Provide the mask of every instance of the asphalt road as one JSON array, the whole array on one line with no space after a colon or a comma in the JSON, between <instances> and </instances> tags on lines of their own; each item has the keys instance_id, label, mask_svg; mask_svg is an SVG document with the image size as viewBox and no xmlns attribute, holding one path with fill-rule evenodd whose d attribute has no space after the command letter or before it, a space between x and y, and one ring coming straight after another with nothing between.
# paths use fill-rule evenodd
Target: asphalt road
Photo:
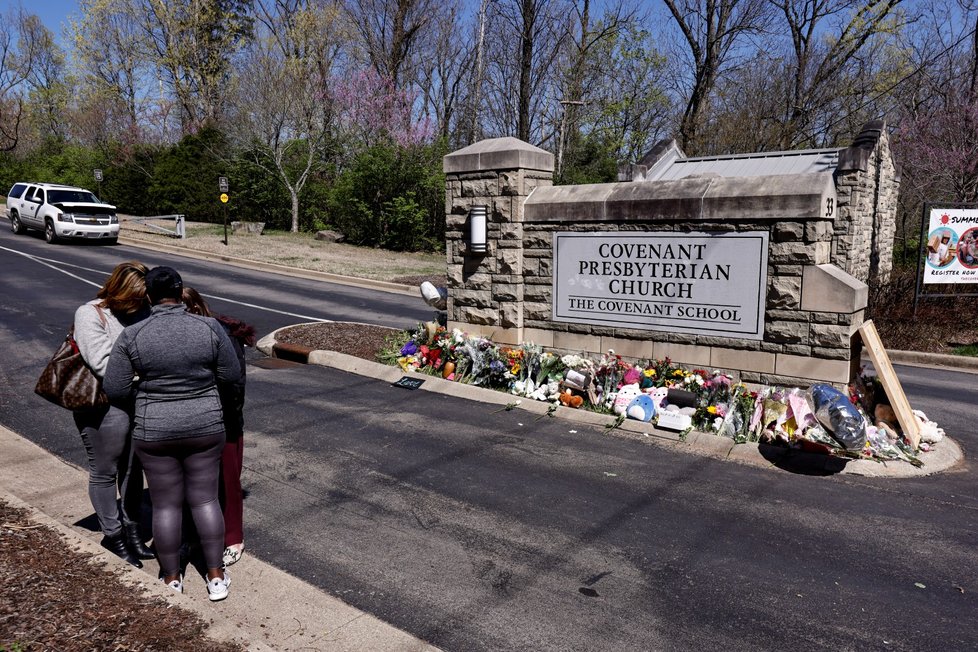
<instances>
[{"instance_id":1,"label":"asphalt road","mask_svg":"<svg viewBox=\"0 0 978 652\"><path fill-rule=\"evenodd\" d=\"M561 421L422 391L413 391L314 365L264 368L252 356L246 413L246 540L249 551L446 650L697 650L706 649L953 650L978 649L978 553L978 492L971 463L935 477L907 480L807 476L684 455ZM407 326L430 315L421 300L204 264L122 247L46 247L40 239L17 237L0 234L0 264L5 272L0 307L0 423L80 465L82 449L66 413L34 397L31 390L39 370L61 337L75 307L95 290L52 267L98 282L116 261L132 258L173 265L205 293L241 302L214 306L256 324L263 333L280 325L310 320L281 313ZM974 426L975 375L898 367L911 403L939 421L968 453L978 449ZM23 258L10 248L65 263Z\"/></svg>"}]
</instances>

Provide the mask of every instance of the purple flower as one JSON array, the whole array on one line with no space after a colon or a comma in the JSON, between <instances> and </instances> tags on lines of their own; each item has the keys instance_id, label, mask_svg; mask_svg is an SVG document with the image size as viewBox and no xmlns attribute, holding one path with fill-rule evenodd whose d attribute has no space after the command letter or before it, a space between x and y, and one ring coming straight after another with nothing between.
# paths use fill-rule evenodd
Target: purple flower
<instances>
[{"instance_id":1,"label":"purple flower","mask_svg":"<svg viewBox=\"0 0 978 652\"><path fill-rule=\"evenodd\" d=\"M498 374L504 372L506 367L500 360L494 360L490 363L489 367L492 372Z\"/></svg>"},{"instance_id":2,"label":"purple flower","mask_svg":"<svg viewBox=\"0 0 978 652\"><path fill-rule=\"evenodd\" d=\"M414 340L410 340L405 344L403 345L400 351L400 356L407 356L414 355L418 350L418 346Z\"/></svg>"}]
</instances>

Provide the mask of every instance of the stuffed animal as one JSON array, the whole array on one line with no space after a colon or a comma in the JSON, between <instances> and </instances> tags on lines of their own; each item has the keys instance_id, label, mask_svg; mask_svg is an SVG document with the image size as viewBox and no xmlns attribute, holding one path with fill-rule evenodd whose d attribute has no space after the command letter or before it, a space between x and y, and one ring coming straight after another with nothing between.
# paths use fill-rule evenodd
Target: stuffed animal
<instances>
[{"instance_id":1,"label":"stuffed animal","mask_svg":"<svg viewBox=\"0 0 978 652\"><path fill-rule=\"evenodd\" d=\"M653 401L657 410L662 408L666 403L666 399L668 395L668 388L664 387L657 387L652 389L649 394Z\"/></svg>"},{"instance_id":2,"label":"stuffed animal","mask_svg":"<svg viewBox=\"0 0 978 652\"><path fill-rule=\"evenodd\" d=\"M569 388L560 393L559 398L560 403L568 407L579 408L583 405L583 398L582 396L574 394Z\"/></svg>"},{"instance_id":3,"label":"stuffed animal","mask_svg":"<svg viewBox=\"0 0 978 652\"><path fill-rule=\"evenodd\" d=\"M624 385L618 390L613 407L613 411L619 415L625 415L628 408L631 403L641 392L638 384Z\"/></svg>"},{"instance_id":4,"label":"stuffed animal","mask_svg":"<svg viewBox=\"0 0 978 652\"><path fill-rule=\"evenodd\" d=\"M628 405L626 413L628 418L648 422L652 419L656 412L655 404L652 398L646 394L642 394L637 397Z\"/></svg>"}]
</instances>

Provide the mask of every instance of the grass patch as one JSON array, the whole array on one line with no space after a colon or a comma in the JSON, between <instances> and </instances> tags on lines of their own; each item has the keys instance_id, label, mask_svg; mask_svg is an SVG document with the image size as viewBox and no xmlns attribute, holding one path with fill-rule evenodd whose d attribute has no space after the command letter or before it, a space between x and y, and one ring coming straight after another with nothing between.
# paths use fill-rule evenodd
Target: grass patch
<instances>
[{"instance_id":1,"label":"grass patch","mask_svg":"<svg viewBox=\"0 0 978 652\"><path fill-rule=\"evenodd\" d=\"M978 345L974 344L969 345L961 346L955 348L950 352L955 355L974 357L978 357Z\"/></svg>"}]
</instances>

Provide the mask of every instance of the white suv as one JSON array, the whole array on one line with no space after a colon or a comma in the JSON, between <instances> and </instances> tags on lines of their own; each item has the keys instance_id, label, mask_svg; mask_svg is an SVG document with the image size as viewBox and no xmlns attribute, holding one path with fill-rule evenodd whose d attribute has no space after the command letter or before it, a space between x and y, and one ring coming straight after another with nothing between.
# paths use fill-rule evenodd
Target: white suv
<instances>
[{"instance_id":1,"label":"white suv","mask_svg":"<svg viewBox=\"0 0 978 652\"><path fill-rule=\"evenodd\" d=\"M47 243L54 243L62 239L73 238L98 239L110 244L117 242L120 227L115 207L102 202L90 191L80 188L55 184L18 182L14 184L7 196L7 206L12 231L16 234L24 233L28 229L44 230Z\"/></svg>"}]
</instances>

